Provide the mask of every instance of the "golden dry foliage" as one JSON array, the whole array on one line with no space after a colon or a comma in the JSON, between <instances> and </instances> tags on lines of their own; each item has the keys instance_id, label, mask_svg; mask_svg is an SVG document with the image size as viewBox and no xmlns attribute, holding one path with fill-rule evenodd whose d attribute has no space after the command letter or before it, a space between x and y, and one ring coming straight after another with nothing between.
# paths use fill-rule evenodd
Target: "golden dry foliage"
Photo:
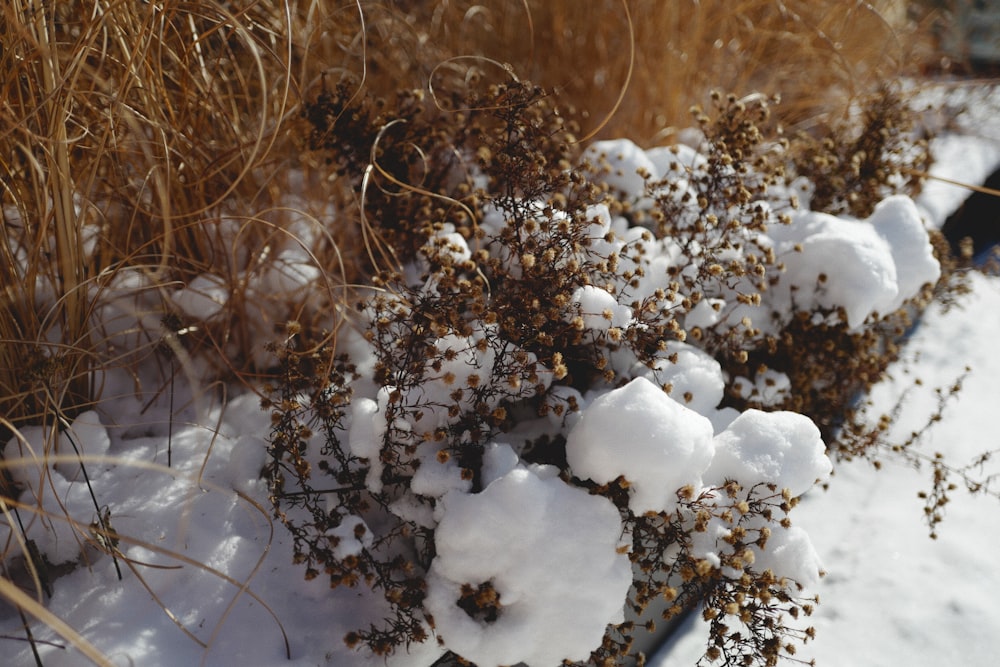
<instances>
[{"instance_id":1,"label":"golden dry foliage","mask_svg":"<svg viewBox=\"0 0 1000 667\"><path fill-rule=\"evenodd\" d=\"M13 419L36 418L52 409L78 407L93 398L87 371L111 361L95 356L102 333L94 330L91 316L103 290L120 270L139 271L155 289L175 288L198 273L212 272L232 286L234 304L238 304L237 272L252 265L272 231L249 223L237 249L218 232L220 216L232 200L240 203L229 215L253 213L273 204L282 186L276 164L294 155L280 148L282 123L293 102L290 29L283 7L218 2L104 3L15 0L0 8L0 173L3 232L0 249L0 410ZM239 331L213 331L216 346Z\"/></svg>"},{"instance_id":2,"label":"golden dry foliage","mask_svg":"<svg viewBox=\"0 0 1000 667\"><path fill-rule=\"evenodd\" d=\"M156 289L176 288L202 272L217 276L230 292L225 318L209 327L176 320L167 330L186 330L188 347L220 350L231 370L249 371L253 333L246 326L248 309L267 318L267 309L244 303L245 276L269 262L273 239L290 233L282 229L291 168L296 168L305 207L326 241L310 249L329 285L363 280L353 259L365 250L357 213L344 215L337 226L324 219L324 205L352 197L307 153L298 106L326 87L348 82L358 90L386 97L401 90L461 87L472 69L500 71L498 64L557 92L557 104L574 108L584 135L600 128L604 136L630 136L645 144L663 140L668 128L688 124L687 108L710 90L781 92L788 101L777 109L789 121L815 117L820 110L838 109L877 78L891 76L905 59L911 39L897 2L709 1L603 0L589 3L503 0L378 3L267 2L61 3L15 0L0 9L0 172L3 236L0 242L0 407L15 419L40 415L47 405L76 407L94 398L87 370L110 362L96 355L101 337L90 317L102 288L123 268L139 270ZM223 233L222 217L243 221L237 234ZM52 388L44 401L37 398L39 382ZM299 304L288 304L297 320L307 317Z\"/></svg>"},{"instance_id":3,"label":"golden dry foliage","mask_svg":"<svg viewBox=\"0 0 1000 667\"><path fill-rule=\"evenodd\" d=\"M786 102L776 110L786 121L806 121L823 112L843 113L848 102L880 78L893 77L910 64L920 34L916 24L907 23L905 4L896 0L865 2L834 0L681 0L669 3L658 0L599 0L584 3L535 0L460 0L428 4L425 12L422 3L411 3L415 28L426 28L432 37L427 41L449 57L480 55L512 65L514 71L540 85L557 89L560 105L575 107L584 117L584 132L594 129L611 112L621 87L628 86L621 104L602 131L603 136L627 136L644 145L662 142L666 128L687 126L687 110L693 103L703 103L710 89L782 95Z\"/></svg>"}]
</instances>

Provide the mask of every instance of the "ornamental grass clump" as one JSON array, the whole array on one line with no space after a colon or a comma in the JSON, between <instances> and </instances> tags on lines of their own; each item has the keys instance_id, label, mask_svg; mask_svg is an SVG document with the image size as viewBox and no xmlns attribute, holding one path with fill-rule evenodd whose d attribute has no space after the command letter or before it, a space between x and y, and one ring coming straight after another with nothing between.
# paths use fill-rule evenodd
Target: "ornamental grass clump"
<instances>
[{"instance_id":1,"label":"ornamental grass clump","mask_svg":"<svg viewBox=\"0 0 1000 667\"><path fill-rule=\"evenodd\" d=\"M144 360L157 357L164 371L140 391L163 391L190 352L229 379L254 372L256 338L262 333L245 314L280 310L277 299L247 289L248 277L268 274L282 246L293 246L298 229L276 229L296 217L272 208L282 178L266 167L285 146L274 128L291 107L291 25L284 14L262 6L240 9L209 1L164 9L124 2L102 10L75 1L46 6L31 2L7 3L0 12L0 64L6 74L0 92L2 198L0 202L4 235L0 242L0 341L0 410L14 425L48 420L53 413L72 416L93 406L101 394L101 375L109 369L125 368L134 373Z\"/></svg>"}]
</instances>

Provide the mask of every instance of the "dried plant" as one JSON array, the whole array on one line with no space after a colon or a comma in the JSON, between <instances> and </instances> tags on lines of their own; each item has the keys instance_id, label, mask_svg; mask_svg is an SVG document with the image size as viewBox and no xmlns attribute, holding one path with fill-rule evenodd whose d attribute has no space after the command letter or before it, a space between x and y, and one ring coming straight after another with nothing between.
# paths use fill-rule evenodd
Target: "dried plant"
<instances>
[{"instance_id":1,"label":"dried plant","mask_svg":"<svg viewBox=\"0 0 1000 667\"><path fill-rule=\"evenodd\" d=\"M0 437L17 442L28 424L48 428L42 460L89 466L88 456L55 449L72 416L102 400L101 371L124 367L151 403L169 394L181 376L210 395L210 379L247 380L266 373L273 416L268 474L276 516L290 532L305 575L381 591L390 611L385 622L361 627L346 638L383 654L427 637L423 577L434 551L430 527L389 510L403 496L424 512L430 501L406 495L421 447L458 462L474 489L481 485L483 444L522 414L563 416L576 409L573 399L552 401L550 388L620 383L609 360L624 350L651 367L671 358L665 344L686 339L718 355L733 374L760 364L787 370L804 399L795 406L832 430L843 421L842 410L884 370L903 319L889 320L859 335L794 321L779 340L762 341L752 322L699 328L687 316L700 303L754 304L780 271L780 263L754 240L766 225L781 222L756 204L790 167L814 178L825 205L861 214L886 187L898 187L925 164L922 153L903 153L905 120L894 97L879 96L852 142L823 143L823 129L906 60L912 37L889 3L796 2L600 3L581 13L575 2L328 4L316 2L58 3L17 0L0 9L0 111ZM648 577L637 581L630 600L640 608L651 594L676 595L673 610L701 601L714 627L708 658L768 664L800 636L781 617L810 609L791 585L754 570L743 554L794 501L774 490L727 487L685 502L676 515L624 518L635 528L635 562ZM689 106L707 101L708 112L695 111L707 162L690 172L694 200L675 201L647 178L651 203L625 202L602 181L607 155L581 159L582 136L625 135L660 144L689 122ZM371 381L391 387L383 412L419 423L424 414L444 412L446 424L415 434L396 427L382 434L376 464L347 448L345 427L361 372L341 346L341 334L366 336L378 355ZM93 488L94 516L89 522L42 507L44 520L73 523L82 548L118 558L130 539ZM746 574L723 578L690 557L690 540L704 519L751 527L733 542L725 564ZM578 289L597 286L635 313L640 326L587 329L571 297ZM691 262L659 291L639 294L645 243L673 238ZM250 288L292 245L316 273L306 290L267 294ZM601 206L646 229L609 258L591 232ZM0 595L52 625L97 663L102 656L16 586L5 568ZM416 390L432 382L449 386L448 365L486 349L493 359L440 400L423 401ZM200 278L220 287L220 313L208 318L177 307L172 295ZM524 458L565 467L564 440L553 434L529 444ZM594 662L612 661L629 651L628 625L610 631ZM461 603L486 620L496 609L489 586L465 590ZM28 507L23 490L0 476L0 502L8 519ZM47 585L45 557L23 546L39 600ZM929 517L945 500L948 477L968 470L937 467ZM816 143L783 142L775 132L779 124L810 131ZM819 364L844 381L832 396L814 371L790 372ZM430 293L401 269L409 262L437 281ZM764 91L768 97L705 96L709 88ZM261 355L260 341L280 330L287 338ZM651 557L660 546L678 550L670 565ZM473 251L466 258L447 242L453 232ZM769 94L781 92L787 101L770 117ZM620 504L621 487L592 489ZM377 534L352 521L378 515ZM726 617L738 618L752 632L735 635ZM0 474L28 458L0 460ZM344 557L349 542L367 546ZM212 571L242 592L245 585ZM375 467L381 490L368 481Z\"/></svg>"},{"instance_id":2,"label":"dried plant","mask_svg":"<svg viewBox=\"0 0 1000 667\"><path fill-rule=\"evenodd\" d=\"M766 205L769 189L785 183L788 143L768 140L768 100L714 95L711 115L695 109L705 161L682 171L691 188L681 196L668 179L646 181L647 202L630 202L608 185L614 156L581 153L573 142L575 127L555 111L543 90L513 77L456 99L438 88L433 99L405 92L402 118L394 117L388 104L362 96L320 95L306 111L315 145L345 179L358 169L369 176L352 180L363 221L375 210L368 270L379 291L360 296L354 325L375 356L372 378L379 398L364 399L386 428L376 429L371 452L360 455L344 422L358 400L350 390L356 369L332 347L319 347L295 324L285 344L275 348L283 369L265 405L274 412L269 475L276 514L291 530L308 578L326 574L333 586L367 585L383 595L392 613L381 623L358 628L345 639L382 655L426 638L434 622L420 611L433 550L433 497L414 490L422 465L455 463L472 493L483 489L484 452L490 440L514 426L513 416L575 410L551 398L551 387L615 386L627 380L615 372L612 357L626 351L651 369L670 359L669 342L690 340L710 351L737 373L758 354L777 364L784 344L766 340L750 321L725 324L729 308L760 304L760 295L781 278L781 267L761 235L784 218ZM631 555L639 573L629 599L634 612L642 613L650 600L665 595L673 602L667 616L700 603L714 630L705 659L724 659L726 664L774 664L812 634L789 623L812 604L796 597L796 585L752 568L751 545L764 546L772 524L784 526L795 499L775 488L740 489L735 483L694 498L689 489L678 512L636 516L627 508L626 485L588 486L616 504L633 539ZM824 357L829 382L818 376L803 343L789 366L795 394L812 395L797 408L818 419L843 415L824 406L826 386L865 388L886 368L886 324L878 322L856 335L855 349ZM573 294L598 285L636 317L629 325L616 325L614 312L605 312L606 326L587 325ZM676 244L680 256L662 288L640 296L646 248L659 239ZM712 521L725 523L733 538L719 568L695 558L691 541ZM567 474L565 440L557 430L520 451L527 461L557 465ZM592 664L613 664L631 652L631 622L610 629ZM438 171L392 157L398 146L386 137L399 122L403 146L418 146L420 156L456 155ZM835 350L832 335L806 317L792 321L782 336ZM497 601L490 588L469 586L458 604L476 618L495 616ZM615 232L599 232L602 210L626 217L638 226L633 239L614 247ZM702 300L720 303L720 324L702 329L687 323L691 312ZM366 546L346 556L338 548L345 538ZM861 348L872 355L871 367L856 363ZM384 179L368 198L375 177Z\"/></svg>"}]
</instances>

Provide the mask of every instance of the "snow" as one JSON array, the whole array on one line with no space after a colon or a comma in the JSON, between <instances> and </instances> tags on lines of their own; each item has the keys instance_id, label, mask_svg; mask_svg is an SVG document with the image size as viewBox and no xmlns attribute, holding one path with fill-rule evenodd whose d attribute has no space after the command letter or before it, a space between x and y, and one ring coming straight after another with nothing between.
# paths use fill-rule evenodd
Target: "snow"
<instances>
[{"instance_id":1,"label":"snow","mask_svg":"<svg viewBox=\"0 0 1000 667\"><path fill-rule=\"evenodd\" d=\"M603 331L612 327L621 328L627 326L632 317L632 310L626 306L619 305L615 297L605 290L591 285L578 287L571 297L572 302L579 305L584 327L592 330Z\"/></svg>"},{"instance_id":2,"label":"snow","mask_svg":"<svg viewBox=\"0 0 1000 667\"><path fill-rule=\"evenodd\" d=\"M970 496L961 488L953 492L935 540L929 538L918 493L929 490L931 472L886 456L880 470L862 461L839 464L827 488L806 493L794 513L794 529L805 529L826 575L813 589L822 599L808 623L816 627L816 638L800 649L796 657L824 667L846 667L855 665L933 667L940 665L993 665L996 660L996 637L1000 636L1000 617L995 610L995 592L1000 586L1000 574L993 556L1000 547L1000 519L995 497ZM891 410L904 395L903 410L891 436L898 442L923 425L938 403L933 387L950 387L968 364L972 369L955 401L930 431L922 449L929 454L939 451L959 467L997 446L987 435L995 431L996 378L1000 375L1000 360L993 345L1000 307L1000 278L971 273L971 291L952 311L935 304L925 313L905 349L906 365L900 364L873 390L873 414ZM933 175L961 183L979 184L1000 165L1000 136L995 136L995 103L974 105L959 120L966 133L941 135L932 141ZM654 667L690 667L704 654L706 630L700 617L692 614L681 628L648 663ZM915 202L928 227L938 228L970 193L965 188L931 178ZM980 477L993 472L988 463ZM924 389L912 387L918 377ZM759 568L768 556L756 560Z\"/></svg>"},{"instance_id":3,"label":"snow","mask_svg":"<svg viewBox=\"0 0 1000 667\"><path fill-rule=\"evenodd\" d=\"M893 312L902 306L905 300L918 293L924 284L934 284L940 276L940 266L932 251L925 225L913 200L908 197L898 195L887 198L878 204L867 221L888 244L895 269L898 292L895 300L883 308L882 313Z\"/></svg>"},{"instance_id":4,"label":"snow","mask_svg":"<svg viewBox=\"0 0 1000 667\"><path fill-rule=\"evenodd\" d=\"M593 143L584 153L584 159L592 161L602 175L602 180L613 188L628 195L635 195L643 193L645 185L644 174L657 181L661 175L656 165L646 152L629 139L613 139Z\"/></svg>"},{"instance_id":5,"label":"snow","mask_svg":"<svg viewBox=\"0 0 1000 667\"><path fill-rule=\"evenodd\" d=\"M791 382L786 374L768 368L755 374L753 380L742 376L735 377L732 383L733 390L753 404L759 404L763 406L779 405L787 398L791 388Z\"/></svg>"},{"instance_id":6,"label":"snow","mask_svg":"<svg viewBox=\"0 0 1000 667\"><path fill-rule=\"evenodd\" d=\"M736 480L745 487L773 484L780 489L787 489L793 497L800 496L810 489L816 481L821 481L830 475L832 467L818 429L809 418L797 413L786 411L764 412L750 408L734 420L724 431L715 436L714 443L715 454L704 476L708 485L721 486L728 480Z\"/></svg>"},{"instance_id":7,"label":"snow","mask_svg":"<svg viewBox=\"0 0 1000 667\"><path fill-rule=\"evenodd\" d=\"M202 274L194 279L186 286L173 292L172 297L173 302L187 315L194 318L208 320L221 311L228 299L229 291L227 287L220 278L209 274Z\"/></svg>"},{"instance_id":8,"label":"snow","mask_svg":"<svg viewBox=\"0 0 1000 667\"><path fill-rule=\"evenodd\" d=\"M625 377L644 377L666 389L669 395L692 410L702 415L711 416L724 397L725 383L721 366L716 359L704 351L692 345L677 341L671 341L666 344L661 357L651 366L635 361L633 355L623 350L613 360L614 368Z\"/></svg>"},{"instance_id":9,"label":"snow","mask_svg":"<svg viewBox=\"0 0 1000 667\"><path fill-rule=\"evenodd\" d=\"M17 462L8 469L12 480L26 489L22 499L36 505L58 497L74 516L93 507L82 478L81 466L74 452L78 450L84 455L98 460L87 468L90 478L98 485L106 470L106 465L99 459L109 451L110 439L96 411L90 410L79 415L66 431L55 436L50 428L30 427L23 429L20 438L12 438L3 449L4 460ZM73 527L65 522L52 521L39 514L26 523L25 537L35 543L54 565L75 559L79 552L78 540ZM47 458L56 460L49 471L44 463Z\"/></svg>"},{"instance_id":10,"label":"snow","mask_svg":"<svg viewBox=\"0 0 1000 667\"><path fill-rule=\"evenodd\" d=\"M334 549L334 553L337 558L342 560L350 556L360 556L364 550L372 547L374 539L370 530L360 516L347 516L342 520L341 524L328 533L337 540Z\"/></svg>"},{"instance_id":11,"label":"snow","mask_svg":"<svg viewBox=\"0 0 1000 667\"><path fill-rule=\"evenodd\" d=\"M1000 583L992 554L996 553L1000 522L996 497L972 497L961 489L953 492L936 540L930 540L922 519L922 502L916 492L929 490L931 470L914 471L891 459L885 461L887 476L864 464L840 466L828 492L807 497L795 520L812 535L829 574L820 591L822 601L815 619L818 641L805 652L830 667L849 664L853 655L872 665L993 664L1000 625L994 594ZM929 454L939 450L958 466L997 446L990 434L996 431L996 378L1000 376L1000 364L993 345L1000 308L1000 279L971 274L973 292L958 310L945 313L937 306L925 315L909 346L909 354L920 357L910 376L901 375L875 389L876 405L890 406L918 376L928 388L909 397L894 435L897 442L922 425L937 403L931 387L950 387L968 363L973 369L956 401L932 431L924 449ZM832 506L844 515L833 526L830 522ZM850 655L839 655L841 648L850 636ZM996 469L988 465L981 477Z\"/></svg>"},{"instance_id":12,"label":"snow","mask_svg":"<svg viewBox=\"0 0 1000 667\"><path fill-rule=\"evenodd\" d=\"M523 662L530 665L558 665L563 659L584 660L600 645L607 624L624 621L623 607L633 574L622 538L622 523L612 502L568 485L551 473L544 475L520 466L499 478L478 495L456 492L445 495L443 516L434 535L437 554L429 573L426 605L434 619L437 633L452 649L481 667L495 667ZM488 581L499 595L499 616L492 621L474 618L456 604L464 583L474 588Z\"/></svg>"},{"instance_id":13,"label":"snow","mask_svg":"<svg viewBox=\"0 0 1000 667\"><path fill-rule=\"evenodd\" d=\"M568 463L576 476L604 484L623 476L629 484L630 494L629 507L635 513L674 511L677 506L676 490L686 486L699 489L702 475L710 463L713 452L713 427L708 419L676 401L647 379L639 377L621 388L608 392L591 403L568 436L566 450Z\"/></svg>"},{"instance_id":14,"label":"snow","mask_svg":"<svg viewBox=\"0 0 1000 667\"><path fill-rule=\"evenodd\" d=\"M672 172L682 173L705 165L705 158L683 142L674 146L664 147L654 147L646 151L646 156L652 163L655 169L654 174L662 177Z\"/></svg>"},{"instance_id":15,"label":"snow","mask_svg":"<svg viewBox=\"0 0 1000 667\"><path fill-rule=\"evenodd\" d=\"M293 247L280 252L273 263L269 264L263 274L258 288L259 292L283 295L293 295L313 284L320 280L321 274L313 259L302 249L298 247Z\"/></svg>"},{"instance_id":16,"label":"snow","mask_svg":"<svg viewBox=\"0 0 1000 667\"><path fill-rule=\"evenodd\" d=\"M383 467L379 457L381 442L387 428L384 415L388 399L388 392L384 391L379 393L379 402L361 396L351 403L352 417L349 438L349 446L354 455L367 460L370 466L366 478L366 486L376 492L382 489L381 475Z\"/></svg>"},{"instance_id":17,"label":"snow","mask_svg":"<svg viewBox=\"0 0 1000 667\"><path fill-rule=\"evenodd\" d=\"M806 416L786 411L766 412L750 409L735 417L713 440L714 457L704 475L704 488L718 500L718 490L732 480L758 498L780 494L784 498L798 498L830 474L831 464L817 427ZM762 516L752 514L741 518L739 526L748 531L768 531L770 535L765 548L751 544L753 559L747 563L755 572L771 571L786 588L813 587L818 583L822 566L807 532L795 526L771 525ZM693 550L696 557L708 560L715 568L721 565L721 552L732 547L725 541L732 534L732 525L715 516L709 521L706 531L693 534ZM736 579L743 575L743 571L723 568L722 575Z\"/></svg>"},{"instance_id":18,"label":"snow","mask_svg":"<svg viewBox=\"0 0 1000 667\"><path fill-rule=\"evenodd\" d=\"M785 527L779 526L772 530L766 548L762 550L756 546L752 547L755 555L753 566L756 571L769 570L779 578L794 581L797 586L801 586L807 590L814 591L820 582L821 573L825 572L820 557L809 533L798 526Z\"/></svg>"},{"instance_id":19,"label":"snow","mask_svg":"<svg viewBox=\"0 0 1000 667\"><path fill-rule=\"evenodd\" d=\"M419 386L397 376L377 387L369 376L358 381L344 428L348 450L366 464L365 485L373 494L384 492L382 446L389 431L411 444L415 470L408 489L388 499L387 510L433 532L434 555L427 578L426 610L433 616L432 638L387 659L391 666L426 667L449 649L484 667L525 663L536 667L586 659L600 644L607 624L620 622L632 574L624 515L676 511L678 489L702 493L733 479L745 489L769 485L805 500L791 513L792 527L775 527L765 549L754 546L753 567L795 580L825 600L813 618L819 637L799 652L824 664L951 664L958 652L966 664L991 664L1000 625L991 595L1000 583L991 559L1000 544L996 508L956 493L938 542L927 541L915 492L923 480L899 464L875 473L861 463L839 466L826 494L811 488L832 471L817 429L808 418L794 413L720 409L726 379L717 360L694 345L673 341L647 366L623 349L609 350L610 363L628 382L621 386L550 387L553 374L500 336L494 324L476 323L470 336L446 333L436 338ZM292 538L272 516L266 483L260 476L272 422L251 391L223 398L182 377L171 387L181 407L171 413L163 393L120 371L103 374L106 400L76 418L64 434L30 426L4 445L4 461L14 481L25 487L18 510L28 539L54 564L80 559L83 565L55 579L47 607L117 663L156 666L266 664L372 667L387 660L347 646L344 634L384 617L385 603L364 585L331 589L321 576L308 582L293 561ZM796 311L844 311L848 325L857 329L877 313L889 313L939 275L920 211L941 212L926 194L918 206L905 196L885 199L867 222L799 210L788 227L774 225L760 243L774 246L788 271L764 297L759 325L787 320ZM926 387L951 384L966 361L977 364L954 411L931 431L933 444L964 462L991 446L980 435L991 432L999 363L990 346L1000 302L999 279L974 275L965 311L928 311L909 344ZM597 205L588 212L593 240L587 251L644 268L640 287L581 285L572 296L566 322L581 318L595 345L636 321L626 301L663 289L680 251ZM547 417L532 415L485 446L478 488L431 436L473 406L467 389L493 378L500 351L525 359L519 375L501 374L505 389L489 387L486 410L546 390ZM674 179L680 192L704 158L688 145L644 151L625 139L594 144L588 155L603 166L602 179L636 203L648 202L647 179ZM319 275L304 245L313 231L303 228L261 275L247 276L249 296L300 290ZM230 299L228 287L206 273L169 294L174 304L195 321L217 317ZM354 558L376 548L378 523L352 513L326 534L338 558ZM523 441L542 434L566 437L567 472L521 460ZM422 261L467 262L473 257L466 240L445 223L424 249ZM774 404L788 388L788 377L765 369L735 382L762 406ZM0 611L0 640L11 664L31 664L18 616L5 606ZM661 667L692 664L704 648L705 631L694 628L653 661ZM687 326L713 327L737 311L722 290L688 313ZM44 665L76 665L81 659L51 628L35 625ZM899 433L919 428L936 403L931 390L907 401ZM875 390L875 408L888 411L909 382L902 371ZM583 488L621 478L628 484L628 510ZM375 366L371 344L347 332L344 341L364 374ZM119 539L116 560L96 549L97 527L106 515ZM11 564L24 551L6 507L0 531ZM726 529L716 521L696 546L710 559ZM482 222L488 248L505 222L496 210ZM124 319L126 295L143 291L141 280L104 311ZM514 275L537 258L500 256ZM73 446L84 455L85 479ZM432 293L433 278L418 287ZM644 248L630 260L625 249Z\"/></svg>"},{"instance_id":20,"label":"snow","mask_svg":"<svg viewBox=\"0 0 1000 667\"><path fill-rule=\"evenodd\" d=\"M450 223L445 223L434 234L424 248L424 254L428 257L445 258L452 263L457 264L469 260L472 254L467 242L461 234L455 231L454 225Z\"/></svg>"},{"instance_id":21,"label":"snow","mask_svg":"<svg viewBox=\"0 0 1000 667\"><path fill-rule=\"evenodd\" d=\"M893 196L880 203L866 224L847 218L811 211L794 214L790 225L772 228L769 235L778 242L776 251L787 267L778 289L766 299L777 312L787 311L784 299L789 299L797 309L806 310L844 308L848 326L857 331L871 315L893 313L925 283L934 283L940 274L940 268L930 249L928 234L912 200L904 196Z\"/></svg>"}]
</instances>

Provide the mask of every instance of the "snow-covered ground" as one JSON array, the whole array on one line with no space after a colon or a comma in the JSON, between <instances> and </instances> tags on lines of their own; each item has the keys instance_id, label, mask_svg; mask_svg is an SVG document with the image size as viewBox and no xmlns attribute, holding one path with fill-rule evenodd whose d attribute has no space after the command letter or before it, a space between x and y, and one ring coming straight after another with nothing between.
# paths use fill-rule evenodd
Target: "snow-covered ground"
<instances>
[{"instance_id":1,"label":"snow-covered ground","mask_svg":"<svg viewBox=\"0 0 1000 667\"><path fill-rule=\"evenodd\" d=\"M828 573L818 588L821 603L811 620L818 635L797 655L825 667L977 665L995 665L1000 638L1000 614L995 610L1000 578L995 556L1000 546L1000 503L995 497L971 496L962 489L953 492L936 540L930 540L917 492L930 490L930 470L917 471L888 457L880 471L861 461L838 465L827 491L813 489L796 510L795 523L808 531ZM908 347L908 354L920 356L908 375L882 384L875 393L875 405L888 410L916 375L925 382L922 390L909 393L897 430L904 435L922 426L936 405L932 387L949 387L969 364L972 368L960 394L921 446L927 453L941 452L961 466L985 451L1000 447L995 422L999 390L1000 360L993 347L996 327L1000 326L1000 278L978 275L972 279L973 293L963 299L963 307L944 314L936 307L926 314ZM651 663L657 667L691 667L704 649L705 629L694 623Z\"/></svg>"},{"instance_id":2,"label":"snow-covered ground","mask_svg":"<svg viewBox=\"0 0 1000 667\"><path fill-rule=\"evenodd\" d=\"M110 373L99 412L82 415L73 426L75 442L62 441L61 453L76 445L88 456L87 474L101 505L114 508L113 525L131 562L113 560L87 546L90 564L57 579L46 607L116 664L168 667L194 665L334 665L340 667L384 664L349 650L342 639L361 619L378 618L379 602L365 587L330 589L323 575L307 582L292 563L292 547L283 527L271 523L265 483L259 479L271 422L252 393L222 401L217 392L205 390L172 417L163 399L147 409L148 395L136 396L131 378ZM809 534L828 575L815 589L823 601L812 620L818 635L798 656L826 665L992 665L1000 629L1000 615L992 613L993 598L1000 590L1000 569L992 564L1000 548L1000 508L994 498L969 498L955 491L937 541L928 539L917 491L928 487L927 475L887 461L880 472L860 461L839 466L827 492L813 489L791 518ZM923 424L935 403L933 387L950 385L968 364L973 368L957 401L929 434L926 451L942 451L958 465L995 446L993 418L1000 361L991 345L1000 324L1000 278L975 275L962 307L942 314L936 306L926 313L908 346L911 373L923 379L925 392L909 395L898 428L904 433ZM552 524L573 540L586 534L594 550L583 561L608 557L607 575L622 578L621 559L614 558L621 526L609 503L554 479L550 470L522 465L511 448L495 447L483 476L496 481L482 493L445 495L452 470L424 480L434 494L441 487L443 515L435 517L440 558L432 567L430 605L438 593L463 580L460 572L479 557L481 573L498 542L519 539L489 530L470 534L482 504L517 506L522 493L538 494L532 518L542 525L569 506L593 505L594 525ZM53 469L32 464L29 445L42 441L42 432L25 429L22 441L7 444L24 464L11 473L51 505L58 499L79 526L22 512L28 535L54 562L74 558L88 532L87 522L100 522L72 454ZM881 210L886 223L871 234L857 262L873 257L891 271L893 283L867 303L855 299L866 286L843 285L859 323L873 310L898 307L901 297L890 289L912 268L884 251L889 241L910 239L899 227L913 208L896 200ZM940 166L954 179L978 183L1000 160L996 144L968 143ZM0 653L10 665L34 664L15 610L0 605ZM810 219L830 245L792 269L811 272L833 252L852 260L844 226L829 217ZM85 659L50 627L35 625L34 634L45 665L79 665ZM703 649L706 632L695 626L677 635L671 650L654 659L660 665L692 665ZM724 442L702 418L709 450L691 483L747 464L738 451L729 462L719 455ZM601 445L569 434L573 469L602 482ZM631 504L661 508L668 499L653 497L660 473L637 457L620 474L653 477L636 485ZM932 186L919 203L934 226L959 202L953 186ZM431 641L388 659L392 666L427 667L442 653ZM901 375L876 389L875 410L887 410L911 380ZM588 622L613 619L619 609L592 611L584 598L565 613L578 613ZM582 414L598 428L609 424L598 415L617 395L606 391ZM524 595L538 595L537 568L525 567L510 586L531 586ZM632 317L616 311L583 324L597 331ZM342 534L345 553L368 545L351 531ZM610 590L600 598L621 594L621 582L600 581L590 588ZM357 424L368 407L378 408L375 396L357 402ZM363 451L368 437L359 429L351 433L351 446ZM440 613L442 623L459 628L465 615ZM580 304L609 297L607 292L579 295ZM572 562L570 555L554 547L552 563ZM178 406L188 403L188 390L178 381ZM821 302L836 290L813 296L820 307L850 304ZM956 141L938 144L939 155L949 155ZM641 378L626 386L641 394L647 383ZM515 629L506 640L515 645L522 636ZM510 568L493 576L500 586ZM530 655L550 657L542 645ZM698 421L684 413L684 427ZM556 599L570 594L555 586ZM477 638L470 650L485 650ZM734 429L728 439L741 446Z\"/></svg>"}]
</instances>

